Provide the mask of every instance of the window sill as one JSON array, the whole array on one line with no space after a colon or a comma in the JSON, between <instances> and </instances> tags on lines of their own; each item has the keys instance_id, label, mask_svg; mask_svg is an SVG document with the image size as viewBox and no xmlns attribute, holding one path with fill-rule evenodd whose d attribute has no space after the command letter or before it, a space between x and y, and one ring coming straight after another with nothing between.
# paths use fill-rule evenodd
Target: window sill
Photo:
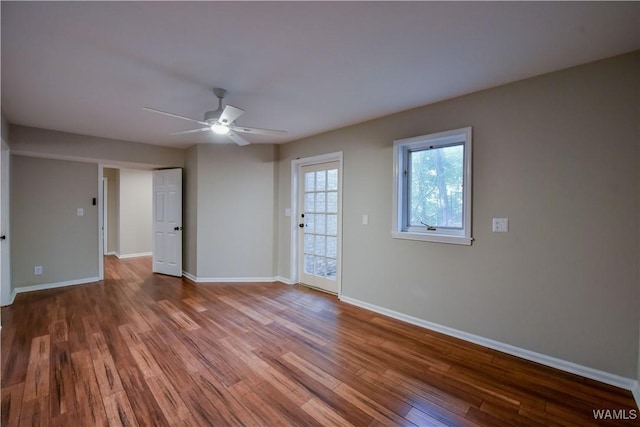
<instances>
[{"instance_id":1,"label":"window sill","mask_svg":"<svg viewBox=\"0 0 640 427\"><path fill-rule=\"evenodd\" d=\"M392 231L392 237L396 239L416 240L440 243L464 245L470 246L474 238L462 236L457 236L438 234L433 234L409 232L402 232Z\"/></svg>"}]
</instances>

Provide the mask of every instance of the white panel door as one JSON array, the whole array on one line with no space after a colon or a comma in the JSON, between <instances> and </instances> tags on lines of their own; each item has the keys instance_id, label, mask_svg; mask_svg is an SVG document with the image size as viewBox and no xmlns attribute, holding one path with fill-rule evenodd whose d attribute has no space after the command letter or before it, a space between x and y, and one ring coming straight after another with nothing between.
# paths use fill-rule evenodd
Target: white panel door
<instances>
[{"instance_id":1,"label":"white panel door","mask_svg":"<svg viewBox=\"0 0 640 427\"><path fill-rule=\"evenodd\" d=\"M167 169L153 171L153 241L153 272L180 277L182 276L182 169Z\"/></svg>"},{"instance_id":2,"label":"white panel door","mask_svg":"<svg viewBox=\"0 0 640 427\"><path fill-rule=\"evenodd\" d=\"M9 153L7 144L2 140L0 142L1 146L0 161L0 305L8 305L11 301L11 297L9 269L9 251L7 239L9 224L8 218L9 210L8 201L9 203L9 196L8 192L9 188Z\"/></svg>"},{"instance_id":3,"label":"white panel door","mask_svg":"<svg viewBox=\"0 0 640 427\"><path fill-rule=\"evenodd\" d=\"M300 283L321 289L333 293L338 293L340 277L340 267L341 205L341 188L340 165L339 161L306 166L301 166L300 170L299 199L298 203L299 209L298 271Z\"/></svg>"}]
</instances>

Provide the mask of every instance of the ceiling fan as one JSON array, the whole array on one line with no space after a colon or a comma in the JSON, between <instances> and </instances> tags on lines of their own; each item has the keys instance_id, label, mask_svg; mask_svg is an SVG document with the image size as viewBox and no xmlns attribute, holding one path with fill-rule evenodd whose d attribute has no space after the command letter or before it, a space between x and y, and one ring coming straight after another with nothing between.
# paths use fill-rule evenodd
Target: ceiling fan
<instances>
[{"instance_id":1,"label":"ceiling fan","mask_svg":"<svg viewBox=\"0 0 640 427\"><path fill-rule=\"evenodd\" d=\"M241 146L249 144L249 141L236 134L236 132L272 136L282 136L287 134L287 131L256 128L252 127L239 126L234 122L246 111L228 104L223 109L222 101L227 92L224 88L214 88L213 91L218 100L218 109L206 112L202 121L163 111L148 107L143 107L144 110L197 123L206 127L179 132L172 133L172 135L211 131L217 134L228 136L232 141Z\"/></svg>"}]
</instances>

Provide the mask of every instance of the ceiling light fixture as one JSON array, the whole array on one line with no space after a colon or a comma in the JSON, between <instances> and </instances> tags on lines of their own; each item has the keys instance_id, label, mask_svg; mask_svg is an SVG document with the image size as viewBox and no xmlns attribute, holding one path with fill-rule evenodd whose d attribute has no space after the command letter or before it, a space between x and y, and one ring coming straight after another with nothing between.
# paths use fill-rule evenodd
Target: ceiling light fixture
<instances>
[{"instance_id":1,"label":"ceiling light fixture","mask_svg":"<svg viewBox=\"0 0 640 427\"><path fill-rule=\"evenodd\" d=\"M225 125L218 123L214 123L216 124L211 125L210 129L215 133L221 135L225 135L229 133L229 127Z\"/></svg>"}]
</instances>

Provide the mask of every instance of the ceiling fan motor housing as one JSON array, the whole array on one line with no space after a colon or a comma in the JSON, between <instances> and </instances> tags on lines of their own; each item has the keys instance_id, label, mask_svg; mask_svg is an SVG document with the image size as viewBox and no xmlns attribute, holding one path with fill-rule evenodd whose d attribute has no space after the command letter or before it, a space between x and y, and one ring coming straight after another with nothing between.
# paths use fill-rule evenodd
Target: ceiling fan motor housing
<instances>
[{"instance_id":1,"label":"ceiling fan motor housing","mask_svg":"<svg viewBox=\"0 0 640 427\"><path fill-rule=\"evenodd\" d=\"M209 111L204 114L204 121L207 122L217 122L222 112L222 109L219 109L215 110Z\"/></svg>"}]
</instances>

